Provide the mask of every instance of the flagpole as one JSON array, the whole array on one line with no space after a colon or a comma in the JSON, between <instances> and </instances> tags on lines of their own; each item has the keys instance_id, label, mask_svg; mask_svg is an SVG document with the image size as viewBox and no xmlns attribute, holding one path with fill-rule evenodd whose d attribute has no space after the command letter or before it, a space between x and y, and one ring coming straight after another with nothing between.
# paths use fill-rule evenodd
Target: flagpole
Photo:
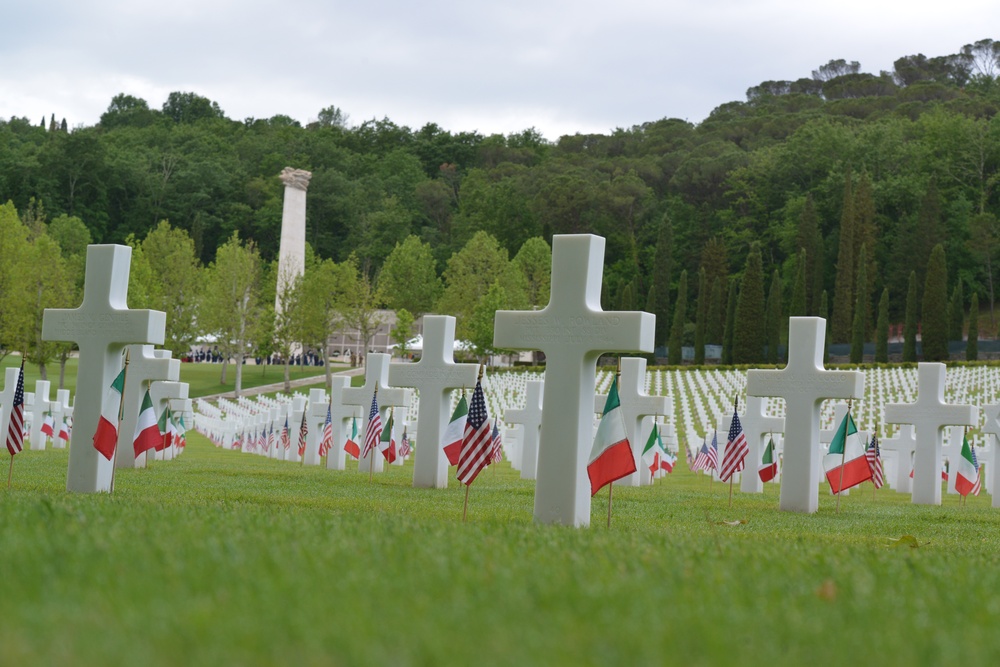
<instances>
[{"instance_id":1,"label":"flagpole","mask_svg":"<svg viewBox=\"0 0 1000 667\"><path fill-rule=\"evenodd\" d=\"M10 492L12 485L12 477L14 458L14 453L11 453L8 475L8 484L7 488ZM22 358L21 367L19 373L19 377L18 381L22 383L22 389L23 387L23 374L24 360L26 356L26 351L22 353ZM9 438L10 427L8 427L7 437ZM22 425L23 423L23 416L22 418Z\"/></svg>"},{"instance_id":2,"label":"flagpole","mask_svg":"<svg viewBox=\"0 0 1000 667\"><path fill-rule=\"evenodd\" d=\"M873 488L873 503L876 499L876 492L877 488L875 484L874 475L872 480ZM878 450L878 432L876 427L875 435L876 445L876 453ZM881 467L881 461L876 456L875 465Z\"/></svg>"},{"instance_id":3,"label":"flagpole","mask_svg":"<svg viewBox=\"0 0 1000 667\"><path fill-rule=\"evenodd\" d=\"M729 509L732 505L733 489L733 475L735 474L735 470L734 472L730 473L729 483ZM734 401L734 416L738 410L738 396ZM727 444L727 452L728 450L728 442Z\"/></svg>"},{"instance_id":4,"label":"flagpole","mask_svg":"<svg viewBox=\"0 0 1000 667\"><path fill-rule=\"evenodd\" d=\"M844 467L846 459L847 431L847 425L845 422L844 438L844 442L842 446L842 459L840 469L840 480L839 485L840 489L837 493L836 513L839 514L840 500L844 475ZM852 405L852 399L848 398L847 402L848 406L847 414L844 419L850 418L850 413Z\"/></svg>"},{"instance_id":5,"label":"flagpole","mask_svg":"<svg viewBox=\"0 0 1000 667\"><path fill-rule=\"evenodd\" d=\"M123 414L126 384L127 382L127 371L130 360L130 350L126 347L123 376L122 391L117 418L116 432L119 436ZM112 473L109 494L113 494L115 486L115 479L117 448L118 439L116 438L111 458L112 466Z\"/></svg>"},{"instance_id":6,"label":"flagpole","mask_svg":"<svg viewBox=\"0 0 1000 667\"><path fill-rule=\"evenodd\" d=\"M613 481L609 485L609 500L608 507L607 528L610 528L612 512L612 503ZM620 380L621 366L621 356L619 355L617 362L617 366L615 376L615 384ZM602 413L602 420L604 416Z\"/></svg>"},{"instance_id":7,"label":"flagpole","mask_svg":"<svg viewBox=\"0 0 1000 667\"><path fill-rule=\"evenodd\" d=\"M374 445L369 452L370 460L370 474L369 483L371 484L373 480L374 453L378 445ZM374 398L377 398L378 382L376 381L374 393ZM332 400L332 393L331 398ZM366 437L367 439L367 432Z\"/></svg>"},{"instance_id":8,"label":"flagpole","mask_svg":"<svg viewBox=\"0 0 1000 667\"><path fill-rule=\"evenodd\" d=\"M466 484L466 488L465 493L463 509L463 523L466 523L469 492L469 486L471 485Z\"/></svg>"}]
</instances>

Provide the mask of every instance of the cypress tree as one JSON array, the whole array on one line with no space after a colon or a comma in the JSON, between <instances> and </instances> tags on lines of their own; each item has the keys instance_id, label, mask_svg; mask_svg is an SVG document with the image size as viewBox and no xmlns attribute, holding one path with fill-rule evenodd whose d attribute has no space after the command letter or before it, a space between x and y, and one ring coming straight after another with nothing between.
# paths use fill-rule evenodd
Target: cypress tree
<instances>
[{"instance_id":1,"label":"cypress tree","mask_svg":"<svg viewBox=\"0 0 1000 667\"><path fill-rule=\"evenodd\" d=\"M751 247L746 261L735 313L735 327L733 339L733 362L737 364L746 364L762 362L766 338L765 321L766 317L761 252L756 241Z\"/></svg>"},{"instance_id":2,"label":"cypress tree","mask_svg":"<svg viewBox=\"0 0 1000 667\"><path fill-rule=\"evenodd\" d=\"M904 335L904 341L902 357L902 362L913 362L917 361L916 343L917 325L917 279L916 272L912 270L908 280L908 287L905 308Z\"/></svg>"},{"instance_id":3,"label":"cypress tree","mask_svg":"<svg viewBox=\"0 0 1000 667\"><path fill-rule=\"evenodd\" d=\"M651 285L647 295L646 303L645 308L645 312L654 313L656 301L655 296L655 285Z\"/></svg>"},{"instance_id":4,"label":"cypress tree","mask_svg":"<svg viewBox=\"0 0 1000 667\"><path fill-rule=\"evenodd\" d=\"M603 280L602 282L601 299L602 310L613 310L611 302L610 292L607 281Z\"/></svg>"},{"instance_id":5,"label":"cypress tree","mask_svg":"<svg viewBox=\"0 0 1000 667\"><path fill-rule=\"evenodd\" d=\"M727 299L726 316L723 337L723 344L722 363L728 365L733 363L733 346L735 322L735 316L738 297L736 279L730 279L729 283Z\"/></svg>"},{"instance_id":6,"label":"cypress tree","mask_svg":"<svg viewBox=\"0 0 1000 667\"><path fill-rule=\"evenodd\" d=\"M876 332L875 362L888 363L888 358L889 303L889 295L888 288L884 288L879 302Z\"/></svg>"},{"instance_id":7,"label":"cypress tree","mask_svg":"<svg viewBox=\"0 0 1000 667\"><path fill-rule=\"evenodd\" d=\"M866 170L862 170L855 192L854 203L854 224L853 228L854 254L855 258L859 257L860 247L864 245L867 249L866 266L866 274L870 283L874 282L876 275L876 259L875 246L877 234L875 206L872 183ZM871 311L866 312L866 320L871 323ZM871 296L871 283L867 286L869 301Z\"/></svg>"},{"instance_id":8,"label":"cypress tree","mask_svg":"<svg viewBox=\"0 0 1000 667\"><path fill-rule=\"evenodd\" d=\"M939 243L933 249L928 263L921 309L921 326L923 349L923 357L925 361L948 361L948 325L947 314L948 306L946 261L943 246Z\"/></svg>"},{"instance_id":9,"label":"cypress tree","mask_svg":"<svg viewBox=\"0 0 1000 667\"><path fill-rule=\"evenodd\" d=\"M650 311L656 316L655 341L656 345L665 345L671 328L670 311L670 296L673 244L673 228L669 216L664 215L661 221L657 239L652 281L656 296L656 304L655 309Z\"/></svg>"},{"instance_id":10,"label":"cypress tree","mask_svg":"<svg viewBox=\"0 0 1000 667\"><path fill-rule=\"evenodd\" d=\"M852 331L850 358L851 363L860 364L863 360L867 314L869 307L866 285L867 285L867 270L866 247L862 244L858 258L858 268L856 282L857 286Z\"/></svg>"},{"instance_id":11,"label":"cypress tree","mask_svg":"<svg viewBox=\"0 0 1000 667\"><path fill-rule=\"evenodd\" d=\"M706 282L706 273L704 267L701 267L699 271L698 297L696 304L695 322L694 363L697 365L703 365L705 356L704 350L707 320L707 314L709 299Z\"/></svg>"},{"instance_id":12,"label":"cypress tree","mask_svg":"<svg viewBox=\"0 0 1000 667\"><path fill-rule=\"evenodd\" d=\"M807 312L807 253L806 249L802 248L798 254L796 274L791 300L789 315L793 317L806 316Z\"/></svg>"},{"instance_id":13,"label":"cypress tree","mask_svg":"<svg viewBox=\"0 0 1000 667\"><path fill-rule=\"evenodd\" d=\"M822 317L826 323L824 341L824 362L828 361L828 348L830 341L830 321L828 317L829 308L828 303L828 294L826 290L822 290L819 301L819 317Z\"/></svg>"},{"instance_id":14,"label":"cypress tree","mask_svg":"<svg viewBox=\"0 0 1000 667\"><path fill-rule=\"evenodd\" d=\"M806 255L813 272L812 281L809 287L812 291L809 307L809 313L816 314L819 312L819 303L822 293L825 289L825 259L826 255L825 244L821 231L817 228L816 232L815 255ZM828 312L825 312L821 317L828 318Z\"/></svg>"},{"instance_id":15,"label":"cypress tree","mask_svg":"<svg viewBox=\"0 0 1000 667\"><path fill-rule=\"evenodd\" d=\"M851 334L851 316L854 300L853 286L855 275L853 228L854 218L854 204L851 185L851 174L849 170L845 176L844 197L840 227L840 234L833 304L833 312L831 324L833 343L847 343Z\"/></svg>"},{"instance_id":16,"label":"cypress tree","mask_svg":"<svg viewBox=\"0 0 1000 667\"><path fill-rule=\"evenodd\" d=\"M706 331L706 343L720 346L723 340L724 328L724 318L721 285L721 279L715 279L709 292L710 296L709 306Z\"/></svg>"},{"instance_id":17,"label":"cypress tree","mask_svg":"<svg viewBox=\"0 0 1000 667\"><path fill-rule=\"evenodd\" d=\"M632 283L626 283L621 292L621 296L619 304L619 310L624 311L634 311L634 305L633 288Z\"/></svg>"},{"instance_id":18,"label":"cypress tree","mask_svg":"<svg viewBox=\"0 0 1000 667\"><path fill-rule=\"evenodd\" d=\"M964 298L961 278L959 279L953 291L949 307L949 340L960 341L963 339L964 327Z\"/></svg>"},{"instance_id":19,"label":"cypress tree","mask_svg":"<svg viewBox=\"0 0 1000 667\"><path fill-rule=\"evenodd\" d=\"M684 328L686 321L687 277L687 271L683 270L680 275L677 299L675 304L673 321L670 331L668 350L668 364L673 365L680 365L682 361L682 349Z\"/></svg>"},{"instance_id":20,"label":"cypress tree","mask_svg":"<svg viewBox=\"0 0 1000 667\"><path fill-rule=\"evenodd\" d=\"M978 293L974 291L972 294L970 306L967 344L966 349L966 361L974 361L978 360L978 326L979 308Z\"/></svg>"},{"instance_id":21,"label":"cypress tree","mask_svg":"<svg viewBox=\"0 0 1000 667\"><path fill-rule=\"evenodd\" d=\"M799 220L796 239L797 247L805 251L807 257L814 259L817 255L817 244L823 242L819 232L819 224L811 192L806 198ZM821 268L812 263L803 267L806 288L805 297L806 301L805 310L797 315L806 315L818 309L819 292L815 292L813 288L817 284L816 277L816 271Z\"/></svg>"},{"instance_id":22,"label":"cypress tree","mask_svg":"<svg viewBox=\"0 0 1000 667\"><path fill-rule=\"evenodd\" d=\"M767 359L768 363L776 364L778 360L778 349L780 342L781 328L783 323L782 312L782 284L779 272L776 268L773 273L767 301L767 318L766 325Z\"/></svg>"}]
</instances>

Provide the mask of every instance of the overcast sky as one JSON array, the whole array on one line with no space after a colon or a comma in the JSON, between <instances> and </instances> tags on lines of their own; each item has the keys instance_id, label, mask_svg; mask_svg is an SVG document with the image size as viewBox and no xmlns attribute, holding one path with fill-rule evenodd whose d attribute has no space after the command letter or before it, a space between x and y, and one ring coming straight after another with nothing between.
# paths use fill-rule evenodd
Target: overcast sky
<instances>
[{"instance_id":1,"label":"overcast sky","mask_svg":"<svg viewBox=\"0 0 1000 667\"><path fill-rule=\"evenodd\" d=\"M832 4L801 0L451 0L309 0L260 2L256 0L10 0L0 12L0 118L56 116L73 126L95 124L115 94L122 92L141 97L158 110L171 91L192 91L216 101L233 120L286 114L306 124L328 105L340 106L354 124L383 116L414 129L433 121L448 130L506 134L534 127L553 140L564 134L604 132L669 116L700 122L720 103L745 99L745 89L766 80L807 78L816 67L836 58L859 61L864 72L890 70L896 57L921 53L930 57L958 52L963 45L987 37L1000 39L1000 3L995 0L840 0Z\"/></svg>"}]
</instances>

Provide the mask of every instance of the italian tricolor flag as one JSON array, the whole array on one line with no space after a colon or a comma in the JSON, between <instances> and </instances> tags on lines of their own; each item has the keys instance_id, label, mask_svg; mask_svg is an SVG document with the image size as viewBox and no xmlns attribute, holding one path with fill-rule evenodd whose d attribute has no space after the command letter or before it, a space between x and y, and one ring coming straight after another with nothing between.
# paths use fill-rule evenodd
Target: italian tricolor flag
<instances>
[{"instance_id":1,"label":"italian tricolor flag","mask_svg":"<svg viewBox=\"0 0 1000 667\"><path fill-rule=\"evenodd\" d=\"M765 483L774 479L777 473L777 462L775 456L775 449L773 439L769 438L769 442L765 448L759 465L758 472L761 481Z\"/></svg>"},{"instance_id":2,"label":"italian tricolor flag","mask_svg":"<svg viewBox=\"0 0 1000 667\"><path fill-rule=\"evenodd\" d=\"M163 441L148 389L144 395L133 439L134 452L136 457L150 449L154 449Z\"/></svg>"},{"instance_id":3,"label":"italian tricolor flag","mask_svg":"<svg viewBox=\"0 0 1000 667\"><path fill-rule=\"evenodd\" d=\"M659 440L657 425L654 423L651 431L644 448L642 455L643 462L647 465L650 472L653 476L660 469L661 455L661 446Z\"/></svg>"},{"instance_id":4,"label":"italian tricolor flag","mask_svg":"<svg viewBox=\"0 0 1000 667\"><path fill-rule=\"evenodd\" d=\"M636 469L627 435L623 416L621 411L616 377L611 386L589 459L587 469L591 485L592 496L605 485L635 472Z\"/></svg>"},{"instance_id":5,"label":"italian tricolor flag","mask_svg":"<svg viewBox=\"0 0 1000 667\"><path fill-rule=\"evenodd\" d=\"M662 433L657 429L657 444L660 450L660 469L669 474L673 469L677 459L672 453L668 451L662 440Z\"/></svg>"},{"instance_id":6,"label":"italian tricolor flag","mask_svg":"<svg viewBox=\"0 0 1000 667\"><path fill-rule=\"evenodd\" d=\"M171 437L169 425L169 407L167 407L161 415L158 424L158 429L160 433L160 438L155 447L155 451L162 451L171 445Z\"/></svg>"},{"instance_id":7,"label":"italian tricolor flag","mask_svg":"<svg viewBox=\"0 0 1000 667\"><path fill-rule=\"evenodd\" d=\"M378 447L384 458L391 464L396 460L396 453L397 451L396 444L392 436L394 424L391 412L388 421L385 427L383 428Z\"/></svg>"},{"instance_id":8,"label":"italian tricolor flag","mask_svg":"<svg viewBox=\"0 0 1000 667\"><path fill-rule=\"evenodd\" d=\"M865 455L866 449L849 411L838 428L824 460L824 467L832 492L836 494L871 479L872 474Z\"/></svg>"},{"instance_id":9,"label":"italian tricolor flag","mask_svg":"<svg viewBox=\"0 0 1000 667\"><path fill-rule=\"evenodd\" d=\"M344 447L345 452L355 459L359 459L360 455L360 447L357 441L358 435L357 419L356 417L352 419L352 432L350 437L345 444Z\"/></svg>"},{"instance_id":10,"label":"italian tricolor flag","mask_svg":"<svg viewBox=\"0 0 1000 667\"><path fill-rule=\"evenodd\" d=\"M453 413L445 431L442 444L445 453L449 461L449 465L458 465L459 456L464 438L464 434L468 412L468 405L464 393L461 398Z\"/></svg>"},{"instance_id":11,"label":"italian tricolor flag","mask_svg":"<svg viewBox=\"0 0 1000 667\"><path fill-rule=\"evenodd\" d=\"M122 395L125 381L125 370L123 369L118 375L110 387L102 404L101 416L93 440L95 449L103 455L109 461L113 458L118 438L118 427Z\"/></svg>"},{"instance_id":12,"label":"italian tricolor flag","mask_svg":"<svg viewBox=\"0 0 1000 667\"><path fill-rule=\"evenodd\" d=\"M957 474L955 486L956 490L960 495L965 496L971 494L978 495L980 488L980 482L978 462L973 449L964 435L963 440L961 454L957 462L956 470Z\"/></svg>"}]
</instances>

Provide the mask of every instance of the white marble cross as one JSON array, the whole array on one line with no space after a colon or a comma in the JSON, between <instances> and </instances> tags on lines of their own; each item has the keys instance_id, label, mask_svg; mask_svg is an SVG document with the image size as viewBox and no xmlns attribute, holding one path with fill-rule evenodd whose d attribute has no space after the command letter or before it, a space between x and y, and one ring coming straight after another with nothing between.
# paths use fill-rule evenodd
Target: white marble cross
<instances>
[{"instance_id":1,"label":"white marble cross","mask_svg":"<svg viewBox=\"0 0 1000 667\"><path fill-rule=\"evenodd\" d=\"M897 492L912 493L912 479L909 475L913 469L912 459L916 448L916 437L913 425L909 424L902 424L894 437L881 440L879 444L881 450L892 452L894 461L890 465L886 465L887 480L890 469L894 476L889 480L892 488Z\"/></svg>"},{"instance_id":2,"label":"white marble cross","mask_svg":"<svg viewBox=\"0 0 1000 667\"><path fill-rule=\"evenodd\" d=\"M0 392L0 434L0 448L6 441L13 401L20 371L20 366L6 368L5 373L5 384L2 392Z\"/></svg>"},{"instance_id":3,"label":"white marble cross","mask_svg":"<svg viewBox=\"0 0 1000 667\"><path fill-rule=\"evenodd\" d=\"M463 386L471 388L475 386L479 366L469 363L455 363L454 357L455 317L425 314L423 324L423 349L420 361L414 364L391 364L388 379L391 386L416 388L419 393L419 402L417 420L421 427L421 440L425 445L415 449L413 486L424 488L446 488L448 483L448 461L441 446L444 430L450 418L450 391Z\"/></svg>"},{"instance_id":4,"label":"white marble cross","mask_svg":"<svg viewBox=\"0 0 1000 667\"><path fill-rule=\"evenodd\" d=\"M534 480L536 477L540 429L542 421L542 397L543 381L533 380L525 382L525 407L521 409L507 409L504 413L504 420L509 423L518 424L523 426L520 437L518 463L520 467L521 479Z\"/></svg>"},{"instance_id":5,"label":"white marble cross","mask_svg":"<svg viewBox=\"0 0 1000 667\"><path fill-rule=\"evenodd\" d=\"M823 400L834 398L862 398L864 389L864 373L857 371L826 371L823 365L825 333L825 320L817 317L791 317L789 325L789 360L783 370L749 370L747 374L747 396L779 396L786 400L785 445L780 500L780 510L811 513L818 510L818 486L816 481L820 472L821 452L819 437L820 406Z\"/></svg>"},{"instance_id":6,"label":"white marble cross","mask_svg":"<svg viewBox=\"0 0 1000 667\"><path fill-rule=\"evenodd\" d=\"M116 456L116 467L121 468L145 468L146 460L145 455L135 456L133 444L133 440L144 394L152 381L161 380L175 382L179 381L180 360L172 359L172 353L168 350L154 350L152 345L133 344L126 347L129 361L126 377L125 392L122 398L122 421L119 429ZM154 406L157 419L167 403L163 402L160 406Z\"/></svg>"},{"instance_id":7,"label":"white marble cross","mask_svg":"<svg viewBox=\"0 0 1000 667\"><path fill-rule=\"evenodd\" d=\"M758 473L764 446L763 438L773 433L783 433L785 425L785 418L768 415L765 411L765 402L763 398L756 396L749 396L746 402L746 412L741 418L741 422L748 445L748 452L744 474L741 479L740 490L745 493L761 493L763 489L763 484ZM778 452L773 452L776 460Z\"/></svg>"},{"instance_id":8,"label":"white marble cross","mask_svg":"<svg viewBox=\"0 0 1000 667\"><path fill-rule=\"evenodd\" d=\"M596 363L601 354L607 352L652 352L655 316L642 312L604 312L600 304L605 242L603 237L582 235L555 235L553 239L550 302L541 311L498 311L495 316L494 346L503 349L541 350L546 355L546 376L543 402L545 409L542 420L534 511L536 522L588 527L590 520L590 486L586 469L593 442L593 406L596 382Z\"/></svg>"},{"instance_id":9,"label":"white marble cross","mask_svg":"<svg viewBox=\"0 0 1000 667\"><path fill-rule=\"evenodd\" d=\"M350 387L350 378L345 376L334 376L332 380L330 405L334 442L327 456L327 469L344 470L346 467L346 456L345 445L350 436L351 420L355 418L359 418L359 429L358 440L360 441L363 436L361 425L362 408L357 405L348 405L343 402L343 390ZM362 441L358 442L359 446L363 445ZM325 413L323 418L325 422Z\"/></svg>"},{"instance_id":10,"label":"white marble cross","mask_svg":"<svg viewBox=\"0 0 1000 667\"><path fill-rule=\"evenodd\" d=\"M70 393L69 389L58 389L56 392L56 400L53 404L52 410L53 412L54 432L56 436L53 439L53 448L62 449L66 447L68 442L61 439L58 435L63 420L72 414L72 409L69 405Z\"/></svg>"},{"instance_id":11,"label":"white marble cross","mask_svg":"<svg viewBox=\"0 0 1000 667\"><path fill-rule=\"evenodd\" d=\"M359 423L359 446L364 453L364 435L367 429L368 415L376 385L378 389L378 401L383 427L387 424L389 408L403 406L407 398L405 390L397 388L391 388L388 379L390 355L381 353L371 353L366 358L365 384L361 387L345 387L342 391L342 404L349 406L358 406L362 410L363 418ZM360 458L358 464L358 471L365 473L382 471L384 457L375 446L368 455Z\"/></svg>"},{"instance_id":12,"label":"white marble cross","mask_svg":"<svg viewBox=\"0 0 1000 667\"><path fill-rule=\"evenodd\" d=\"M984 405L985 421L982 432L993 436L993 441L990 450L989 458L986 463L988 480L984 480L991 495L991 503L993 508L1000 508L1000 487L997 486L1000 481L1000 461L997 456L998 448L1000 448L1000 404Z\"/></svg>"},{"instance_id":13,"label":"white marble cross","mask_svg":"<svg viewBox=\"0 0 1000 667\"><path fill-rule=\"evenodd\" d=\"M646 373L646 360L638 357L622 357L621 362L621 373L619 387L620 406L633 456L636 472L615 483L624 486L640 486L640 484L651 484L653 480L647 467L642 465L641 456L646 441L642 438L642 421L644 417L667 416L668 405L666 396L651 396L645 393L644 388ZM595 399L595 412L603 412L608 395L597 395Z\"/></svg>"},{"instance_id":14,"label":"white marble cross","mask_svg":"<svg viewBox=\"0 0 1000 667\"><path fill-rule=\"evenodd\" d=\"M943 363L920 362L918 366L918 393L916 402L908 404L887 404L884 409L886 423L913 424L916 432L916 449L914 459L914 470L912 504L941 505L941 459L942 433L944 426L959 424L975 425L978 420L978 408L971 405L952 405L944 402L946 368Z\"/></svg>"},{"instance_id":15,"label":"white marble cross","mask_svg":"<svg viewBox=\"0 0 1000 667\"><path fill-rule=\"evenodd\" d=\"M307 421L308 429L306 441L306 447L303 457L303 465L319 465L321 461L319 452L326 415L330 406L326 393L323 389L310 389L309 402L307 410ZM340 380L336 378L332 378L334 388L345 386L344 380ZM346 378L348 384L350 378Z\"/></svg>"},{"instance_id":16,"label":"white marble cross","mask_svg":"<svg viewBox=\"0 0 1000 667\"><path fill-rule=\"evenodd\" d=\"M44 417L46 412L51 409L52 403L49 398L50 386L50 382L46 380L39 380L35 382L34 401L32 408L32 425L29 433L30 447L33 450L44 450L46 443L46 435L40 431L44 422Z\"/></svg>"},{"instance_id":17,"label":"white marble cross","mask_svg":"<svg viewBox=\"0 0 1000 667\"><path fill-rule=\"evenodd\" d=\"M43 316L42 339L48 341L73 341L80 349L77 383L77 396L74 415L74 429L77 433L76 444L70 450L66 490L73 492L97 492L110 490L113 463L107 460L90 444L97 428L103 401L110 386L122 368L122 348L129 343L163 344L166 315L161 311L127 309L127 298L131 253L131 247L116 245L89 245L88 249L83 302L77 309L45 309Z\"/></svg>"}]
</instances>

